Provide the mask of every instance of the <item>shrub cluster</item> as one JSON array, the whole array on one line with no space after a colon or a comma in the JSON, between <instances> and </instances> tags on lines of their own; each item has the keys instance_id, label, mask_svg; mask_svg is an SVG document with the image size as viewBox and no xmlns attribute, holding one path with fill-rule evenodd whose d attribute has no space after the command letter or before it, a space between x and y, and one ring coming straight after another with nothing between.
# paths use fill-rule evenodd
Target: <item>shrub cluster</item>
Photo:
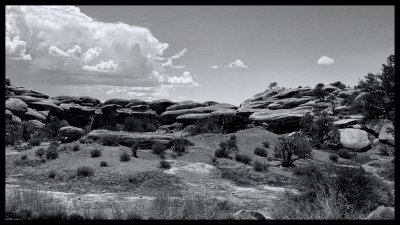
<instances>
[{"instance_id":1,"label":"shrub cluster","mask_svg":"<svg viewBox=\"0 0 400 225\"><path fill-rule=\"evenodd\" d=\"M266 140L262 142L262 145L266 148L270 148L270 142L267 140Z\"/></svg>"},{"instance_id":2,"label":"shrub cluster","mask_svg":"<svg viewBox=\"0 0 400 225\"><path fill-rule=\"evenodd\" d=\"M94 158L100 157L102 155L102 151L101 150L96 148L96 149L91 150L90 153L91 157Z\"/></svg>"},{"instance_id":3,"label":"shrub cluster","mask_svg":"<svg viewBox=\"0 0 400 225\"><path fill-rule=\"evenodd\" d=\"M190 142L186 139L181 136L180 138L174 138L172 142L173 143L173 147L172 150L180 156L186 151L186 147L190 145Z\"/></svg>"},{"instance_id":4,"label":"shrub cluster","mask_svg":"<svg viewBox=\"0 0 400 225\"><path fill-rule=\"evenodd\" d=\"M163 158L166 150L166 146L162 143L157 143L159 142L155 143L154 143L152 147L152 150L153 154L159 155L162 159Z\"/></svg>"},{"instance_id":5,"label":"shrub cluster","mask_svg":"<svg viewBox=\"0 0 400 225\"><path fill-rule=\"evenodd\" d=\"M161 160L160 163L160 168L166 169L170 169L171 168L171 164L167 161L165 160Z\"/></svg>"},{"instance_id":6,"label":"shrub cluster","mask_svg":"<svg viewBox=\"0 0 400 225\"><path fill-rule=\"evenodd\" d=\"M255 162L254 160L253 166L254 170L259 172L262 171L267 171L269 167L268 164L261 162L256 160Z\"/></svg>"},{"instance_id":7,"label":"shrub cluster","mask_svg":"<svg viewBox=\"0 0 400 225\"><path fill-rule=\"evenodd\" d=\"M342 158L346 159L350 159L354 157L353 154L351 154L349 150L344 149L340 149L338 152L338 155Z\"/></svg>"},{"instance_id":8,"label":"shrub cluster","mask_svg":"<svg viewBox=\"0 0 400 225\"><path fill-rule=\"evenodd\" d=\"M338 157L340 157L336 154L330 154L329 157L329 159L335 162L339 161L338 160Z\"/></svg>"},{"instance_id":9,"label":"shrub cluster","mask_svg":"<svg viewBox=\"0 0 400 225\"><path fill-rule=\"evenodd\" d=\"M292 136L287 136L289 137L283 136L279 137L274 149L275 155L276 157L280 157L282 161L282 166L286 167L290 167L294 166L293 162L296 160L303 158L311 158L312 156L312 152L311 145L307 138L301 134L297 133ZM298 156L298 157L294 159L292 159L293 154Z\"/></svg>"},{"instance_id":10,"label":"shrub cluster","mask_svg":"<svg viewBox=\"0 0 400 225\"><path fill-rule=\"evenodd\" d=\"M249 156L245 154L243 154L237 153L235 156L235 160L239 162L241 162L245 164L249 164L252 160L253 159Z\"/></svg>"},{"instance_id":11,"label":"shrub cluster","mask_svg":"<svg viewBox=\"0 0 400 225\"><path fill-rule=\"evenodd\" d=\"M80 145L79 144L75 144L72 149L74 151L79 151L80 149Z\"/></svg>"},{"instance_id":12,"label":"shrub cluster","mask_svg":"<svg viewBox=\"0 0 400 225\"><path fill-rule=\"evenodd\" d=\"M29 144L30 142L31 146L40 146L41 142L42 142L42 138L38 137L34 137L29 139Z\"/></svg>"},{"instance_id":13,"label":"shrub cluster","mask_svg":"<svg viewBox=\"0 0 400 225\"><path fill-rule=\"evenodd\" d=\"M220 142L219 146L220 148L215 151L215 156L218 158L227 158L231 157L229 155L233 152L237 152L239 151L237 145L237 139L235 135L231 135L229 140L221 142Z\"/></svg>"},{"instance_id":14,"label":"shrub cluster","mask_svg":"<svg viewBox=\"0 0 400 225\"><path fill-rule=\"evenodd\" d=\"M100 164L101 167L108 167L108 163L104 161L101 161Z\"/></svg>"},{"instance_id":15,"label":"shrub cluster","mask_svg":"<svg viewBox=\"0 0 400 225\"><path fill-rule=\"evenodd\" d=\"M40 159L44 154L45 156L46 150L43 148L39 148L41 149L37 149L35 152L35 156L39 157Z\"/></svg>"},{"instance_id":16,"label":"shrub cluster","mask_svg":"<svg viewBox=\"0 0 400 225\"><path fill-rule=\"evenodd\" d=\"M131 159L131 155L125 152L124 152L120 154L120 161L123 162L129 162Z\"/></svg>"},{"instance_id":17,"label":"shrub cluster","mask_svg":"<svg viewBox=\"0 0 400 225\"><path fill-rule=\"evenodd\" d=\"M57 159L59 157L59 153L56 147L50 145L46 151L46 158L51 160L52 159Z\"/></svg>"},{"instance_id":18,"label":"shrub cluster","mask_svg":"<svg viewBox=\"0 0 400 225\"><path fill-rule=\"evenodd\" d=\"M82 166L78 168L77 167L77 171L76 169L77 176L82 177L89 177L94 175L94 170L90 167L86 166Z\"/></svg>"},{"instance_id":19,"label":"shrub cluster","mask_svg":"<svg viewBox=\"0 0 400 225\"><path fill-rule=\"evenodd\" d=\"M119 145L119 141L117 135L105 135L105 136L101 138L101 143L106 146L117 146Z\"/></svg>"},{"instance_id":20,"label":"shrub cluster","mask_svg":"<svg viewBox=\"0 0 400 225\"><path fill-rule=\"evenodd\" d=\"M186 129L190 136L192 136L205 133L223 133L223 129L221 125L219 125L213 121L211 120L207 120L200 122L196 122L192 125L188 126L187 127Z\"/></svg>"},{"instance_id":21,"label":"shrub cluster","mask_svg":"<svg viewBox=\"0 0 400 225\"><path fill-rule=\"evenodd\" d=\"M254 154L262 157L268 157L268 153L267 149L260 147L256 147L254 151Z\"/></svg>"}]
</instances>

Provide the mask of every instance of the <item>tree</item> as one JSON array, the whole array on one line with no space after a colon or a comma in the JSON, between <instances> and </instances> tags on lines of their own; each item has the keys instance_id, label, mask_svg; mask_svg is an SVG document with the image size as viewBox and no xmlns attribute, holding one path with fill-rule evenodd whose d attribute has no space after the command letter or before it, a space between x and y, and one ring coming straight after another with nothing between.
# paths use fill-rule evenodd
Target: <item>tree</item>
<instances>
[{"instance_id":1,"label":"tree","mask_svg":"<svg viewBox=\"0 0 400 225\"><path fill-rule=\"evenodd\" d=\"M340 133L337 126L333 125L333 119L328 116L326 112L322 112L316 117L308 113L301 119L300 124L301 129L304 134L311 138L313 144L317 149L326 148L331 148L336 149L340 148Z\"/></svg>"},{"instance_id":2,"label":"tree","mask_svg":"<svg viewBox=\"0 0 400 225\"><path fill-rule=\"evenodd\" d=\"M283 136L279 137L274 149L275 153L276 156L280 156L282 159L282 163L281 165L285 167L293 167L294 165L294 161L304 158L311 158L312 156L312 152L311 145L307 139L306 137L299 133L297 133L292 136ZM295 155L297 155L297 158L291 158Z\"/></svg>"},{"instance_id":3,"label":"tree","mask_svg":"<svg viewBox=\"0 0 400 225\"><path fill-rule=\"evenodd\" d=\"M346 88L346 85L339 81L336 81L336 82L329 84L336 87L340 89L342 89Z\"/></svg>"},{"instance_id":4,"label":"tree","mask_svg":"<svg viewBox=\"0 0 400 225\"><path fill-rule=\"evenodd\" d=\"M328 95L327 100L330 102L332 110L332 114L335 115L335 113L336 101L335 103L336 98L333 94L329 94L331 95Z\"/></svg>"},{"instance_id":5,"label":"tree","mask_svg":"<svg viewBox=\"0 0 400 225\"><path fill-rule=\"evenodd\" d=\"M269 89L271 89L277 87L278 87L278 83L276 82L271 82L269 85Z\"/></svg>"},{"instance_id":6,"label":"tree","mask_svg":"<svg viewBox=\"0 0 400 225\"><path fill-rule=\"evenodd\" d=\"M380 74L376 74L368 73L364 78L364 80L360 80L358 86L362 91L367 93L364 97L365 103L365 110L364 115L366 119L386 118L389 119L394 120L394 113L395 109L394 107L395 85L394 81L395 73L395 61L394 55L390 55L387 59L387 64L382 64L382 71Z\"/></svg>"},{"instance_id":7,"label":"tree","mask_svg":"<svg viewBox=\"0 0 400 225\"><path fill-rule=\"evenodd\" d=\"M318 83L315 88L314 91L314 95L319 99L322 101L324 101L324 98L326 94L325 90L323 89L324 85L323 83Z\"/></svg>"}]
</instances>

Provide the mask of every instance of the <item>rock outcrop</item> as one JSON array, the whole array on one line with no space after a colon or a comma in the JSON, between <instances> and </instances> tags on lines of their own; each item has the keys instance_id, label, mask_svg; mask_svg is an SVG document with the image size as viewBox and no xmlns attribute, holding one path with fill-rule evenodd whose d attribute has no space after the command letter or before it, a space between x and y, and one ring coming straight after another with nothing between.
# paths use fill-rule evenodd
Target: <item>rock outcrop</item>
<instances>
[{"instance_id":1,"label":"rock outcrop","mask_svg":"<svg viewBox=\"0 0 400 225\"><path fill-rule=\"evenodd\" d=\"M343 146L343 147L348 149L352 149L356 151L365 151L371 148L371 144L372 144L368 137L368 133L365 131L357 129L349 128L345 128L347 129L339 129L340 135L340 142Z\"/></svg>"},{"instance_id":2,"label":"rock outcrop","mask_svg":"<svg viewBox=\"0 0 400 225\"><path fill-rule=\"evenodd\" d=\"M28 106L25 102L20 99L16 98L8 98L5 102L5 108L9 110L14 114L19 115L23 115L28 110Z\"/></svg>"},{"instance_id":3,"label":"rock outcrop","mask_svg":"<svg viewBox=\"0 0 400 225\"><path fill-rule=\"evenodd\" d=\"M84 131L83 129L71 126L67 126L59 129L56 139L61 141L63 143L68 143L77 140L83 136L84 135Z\"/></svg>"}]
</instances>

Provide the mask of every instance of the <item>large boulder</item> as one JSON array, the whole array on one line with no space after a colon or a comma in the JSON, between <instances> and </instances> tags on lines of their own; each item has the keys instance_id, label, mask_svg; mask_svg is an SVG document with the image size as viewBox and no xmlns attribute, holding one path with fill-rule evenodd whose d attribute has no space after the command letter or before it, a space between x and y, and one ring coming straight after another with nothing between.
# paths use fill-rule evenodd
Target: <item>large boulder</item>
<instances>
[{"instance_id":1,"label":"large boulder","mask_svg":"<svg viewBox=\"0 0 400 225\"><path fill-rule=\"evenodd\" d=\"M296 107L298 108L289 109L271 110L267 109L261 110L250 115L249 120L254 122L260 125L266 123L268 126L267 130L269 130L275 133L287 133L299 130L300 126L299 125L301 118L308 113L311 113L313 108L311 107Z\"/></svg>"},{"instance_id":2,"label":"large boulder","mask_svg":"<svg viewBox=\"0 0 400 225\"><path fill-rule=\"evenodd\" d=\"M389 125L394 123L390 120L386 119L373 119L366 122L364 128L366 131L375 135L378 136L382 129L386 129L383 127L391 126Z\"/></svg>"},{"instance_id":3,"label":"large boulder","mask_svg":"<svg viewBox=\"0 0 400 225\"><path fill-rule=\"evenodd\" d=\"M340 120L333 122L333 125L335 125L339 127L340 128L345 128L356 124L360 122L362 122L358 119L344 119Z\"/></svg>"},{"instance_id":4,"label":"large boulder","mask_svg":"<svg viewBox=\"0 0 400 225\"><path fill-rule=\"evenodd\" d=\"M268 105L268 109L274 110L277 109L288 109L293 108L310 101L312 99L309 97L305 97L301 98L290 98L282 99L275 101L272 103Z\"/></svg>"},{"instance_id":5,"label":"large boulder","mask_svg":"<svg viewBox=\"0 0 400 225\"><path fill-rule=\"evenodd\" d=\"M12 92L16 95L22 95L35 97L42 98L46 99L50 97L49 96L45 94L28 89L24 87L7 86L6 89L7 90Z\"/></svg>"},{"instance_id":6,"label":"large boulder","mask_svg":"<svg viewBox=\"0 0 400 225\"><path fill-rule=\"evenodd\" d=\"M393 123L389 122L383 125L380 132L379 133L378 137L379 139L382 143L386 143L392 146L395 146L394 130L394 126Z\"/></svg>"},{"instance_id":7,"label":"large boulder","mask_svg":"<svg viewBox=\"0 0 400 225\"><path fill-rule=\"evenodd\" d=\"M51 101L43 100L41 101L28 103L29 107L35 109L39 111L50 111L53 115L62 116L63 114L63 109L52 102Z\"/></svg>"},{"instance_id":8,"label":"large boulder","mask_svg":"<svg viewBox=\"0 0 400 225\"><path fill-rule=\"evenodd\" d=\"M123 129L130 131L143 132L149 132L156 131L158 128L158 121L157 123L158 116L154 111L136 112L130 109L124 108L116 110L118 114L117 117L117 123L121 124L123 125Z\"/></svg>"},{"instance_id":9,"label":"large boulder","mask_svg":"<svg viewBox=\"0 0 400 225\"><path fill-rule=\"evenodd\" d=\"M367 220L394 220L395 218L395 208L393 207L387 207L382 205L382 206L377 207L377 209L376 209L370 213L367 217L364 218Z\"/></svg>"},{"instance_id":10,"label":"large boulder","mask_svg":"<svg viewBox=\"0 0 400 225\"><path fill-rule=\"evenodd\" d=\"M139 148L144 149L151 149L154 143L161 143L167 146L168 148L172 146L172 141L175 137L170 134L156 134L152 132L145 133L127 132L120 131L98 130L94 130L79 139L81 143L86 143L101 142L102 138L108 136L112 136L117 140L119 144L124 146L131 147L134 142L136 142L139 144Z\"/></svg>"},{"instance_id":11,"label":"large boulder","mask_svg":"<svg viewBox=\"0 0 400 225\"><path fill-rule=\"evenodd\" d=\"M105 101L104 104L107 105L114 104L118 105L122 107L124 107L130 103L130 101L126 99L114 98L115 99L110 99Z\"/></svg>"},{"instance_id":12,"label":"large boulder","mask_svg":"<svg viewBox=\"0 0 400 225\"><path fill-rule=\"evenodd\" d=\"M253 210L240 210L233 214L233 217L237 220L262 220L273 219L269 216L268 216L261 212Z\"/></svg>"},{"instance_id":13,"label":"large boulder","mask_svg":"<svg viewBox=\"0 0 400 225\"><path fill-rule=\"evenodd\" d=\"M92 130L97 129L117 129L117 124L118 114L117 109L121 108L120 106L115 104L110 104L112 105L106 105L95 111L95 114L91 127Z\"/></svg>"},{"instance_id":14,"label":"large boulder","mask_svg":"<svg viewBox=\"0 0 400 225\"><path fill-rule=\"evenodd\" d=\"M176 103L166 99L159 99L161 100L156 100L149 103L149 105L150 109L154 110L158 115L162 114L168 107L175 104Z\"/></svg>"},{"instance_id":15,"label":"large boulder","mask_svg":"<svg viewBox=\"0 0 400 225\"><path fill-rule=\"evenodd\" d=\"M24 113L21 117L25 120L37 120L41 122L46 122L48 117L49 116L45 114L34 109L28 108L27 112Z\"/></svg>"},{"instance_id":16,"label":"large boulder","mask_svg":"<svg viewBox=\"0 0 400 225\"><path fill-rule=\"evenodd\" d=\"M45 126L45 124L37 120L27 120L29 121L24 121L23 124L24 127L29 127L34 130L40 130L44 128Z\"/></svg>"},{"instance_id":17,"label":"large boulder","mask_svg":"<svg viewBox=\"0 0 400 225\"><path fill-rule=\"evenodd\" d=\"M13 114L12 112L6 109L5 112L5 119L6 123L17 124L22 124L22 120L18 117L14 115Z\"/></svg>"},{"instance_id":18,"label":"large boulder","mask_svg":"<svg viewBox=\"0 0 400 225\"><path fill-rule=\"evenodd\" d=\"M149 110L149 106L147 105L136 105L128 107L133 111L140 112L144 112ZM129 103L128 106L130 105Z\"/></svg>"},{"instance_id":19,"label":"large boulder","mask_svg":"<svg viewBox=\"0 0 400 225\"><path fill-rule=\"evenodd\" d=\"M185 102L181 102L175 105L170 106L165 110L167 111L171 111L184 109L188 109L200 107L205 106L204 104L196 102L190 101L183 101Z\"/></svg>"},{"instance_id":20,"label":"large boulder","mask_svg":"<svg viewBox=\"0 0 400 225\"><path fill-rule=\"evenodd\" d=\"M13 97L13 98L17 98L22 100L23 101L28 104L29 103L36 102L44 100L43 98L34 97L30 96L18 95L14 96Z\"/></svg>"},{"instance_id":21,"label":"large boulder","mask_svg":"<svg viewBox=\"0 0 400 225\"><path fill-rule=\"evenodd\" d=\"M8 98L5 102L5 108L11 111L13 114L20 115L24 114L28 110L28 106L25 102L20 99L16 98Z\"/></svg>"},{"instance_id":22,"label":"large boulder","mask_svg":"<svg viewBox=\"0 0 400 225\"><path fill-rule=\"evenodd\" d=\"M61 103L59 104L66 103L72 103L84 106L89 106L93 107L98 105L100 102L100 100L87 96L57 96L55 97L50 98L56 100L57 100Z\"/></svg>"},{"instance_id":23,"label":"large boulder","mask_svg":"<svg viewBox=\"0 0 400 225\"><path fill-rule=\"evenodd\" d=\"M368 133L365 131L357 129L349 128L345 128L347 129L339 129L340 135L340 142L344 148L350 149L358 151L365 151L371 148L371 144L372 144L368 137Z\"/></svg>"},{"instance_id":24,"label":"large boulder","mask_svg":"<svg viewBox=\"0 0 400 225\"><path fill-rule=\"evenodd\" d=\"M129 103L124 107L129 108L130 108L134 106L136 106L143 105L148 106L148 103L142 100L138 99L133 99L129 100Z\"/></svg>"},{"instance_id":25,"label":"large boulder","mask_svg":"<svg viewBox=\"0 0 400 225\"><path fill-rule=\"evenodd\" d=\"M71 126L67 126L59 129L56 139L61 141L63 143L68 143L77 140L83 136L84 135L84 131L83 129Z\"/></svg>"},{"instance_id":26,"label":"large boulder","mask_svg":"<svg viewBox=\"0 0 400 225\"><path fill-rule=\"evenodd\" d=\"M88 125L90 125L92 121L95 114L95 108L87 106L83 106L75 104L64 104L64 103L59 106L64 109L64 119L72 126L83 128Z\"/></svg>"}]
</instances>

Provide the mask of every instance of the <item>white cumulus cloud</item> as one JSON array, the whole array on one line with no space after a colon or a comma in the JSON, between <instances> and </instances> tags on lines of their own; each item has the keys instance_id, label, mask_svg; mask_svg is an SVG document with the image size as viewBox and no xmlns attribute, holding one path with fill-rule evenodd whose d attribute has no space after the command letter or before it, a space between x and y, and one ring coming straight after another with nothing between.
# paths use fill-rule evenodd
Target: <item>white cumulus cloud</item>
<instances>
[{"instance_id":1,"label":"white cumulus cloud","mask_svg":"<svg viewBox=\"0 0 400 225\"><path fill-rule=\"evenodd\" d=\"M248 68L241 59L238 59L234 61L229 64L229 68L242 68L246 69Z\"/></svg>"},{"instance_id":2,"label":"white cumulus cloud","mask_svg":"<svg viewBox=\"0 0 400 225\"><path fill-rule=\"evenodd\" d=\"M31 67L27 74L34 75L63 76L63 79L51 79L60 82L68 81L70 86L74 84L81 85L103 85L139 87L144 86L157 87L163 85L172 76L167 74L166 67L179 68L184 68L184 65L174 65L173 61L184 56L188 52L186 48L170 57L164 56L164 51L169 47L169 43L162 43L145 27L134 26L123 23L109 23L97 21L81 12L79 8L74 6L6 6L6 60L20 59L29 60ZM190 83L184 75L183 82ZM192 83L195 83L192 77Z\"/></svg>"},{"instance_id":3,"label":"white cumulus cloud","mask_svg":"<svg viewBox=\"0 0 400 225\"><path fill-rule=\"evenodd\" d=\"M319 58L317 62L317 64L322 65L330 65L334 64L334 59L331 58L327 56L323 56Z\"/></svg>"},{"instance_id":4,"label":"white cumulus cloud","mask_svg":"<svg viewBox=\"0 0 400 225\"><path fill-rule=\"evenodd\" d=\"M169 77L167 81L168 84L179 85L186 85L195 86L199 86L199 84L194 81L192 76L190 72L186 71L181 75L183 76L177 76Z\"/></svg>"},{"instance_id":5,"label":"white cumulus cloud","mask_svg":"<svg viewBox=\"0 0 400 225\"><path fill-rule=\"evenodd\" d=\"M216 69L220 68L216 65L215 65L210 68L214 69Z\"/></svg>"}]
</instances>

